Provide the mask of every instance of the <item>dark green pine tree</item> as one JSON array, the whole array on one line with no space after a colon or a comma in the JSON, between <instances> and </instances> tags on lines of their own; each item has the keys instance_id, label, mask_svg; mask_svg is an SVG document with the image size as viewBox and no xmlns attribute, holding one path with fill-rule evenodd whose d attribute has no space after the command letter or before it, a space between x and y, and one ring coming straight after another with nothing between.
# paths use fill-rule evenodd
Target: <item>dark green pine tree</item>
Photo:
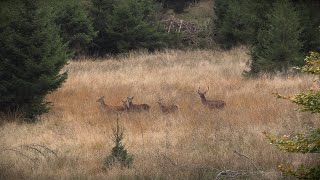
<instances>
[{"instance_id":1,"label":"dark green pine tree","mask_svg":"<svg viewBox=\"0 0 320 180\"><path fill-rule=\"evenodd\" d=\"M251 44L256 41L257 33L260 27L265 23L266 19L265 12L271 9L271 5L274 0L263 2L262 4L260 0L244 0L240 1L236 0L216 0L214 8L214 25L213 29L215 37L214 38L220 45L222 47L228 49L238 44Z\"/></svg>"},{"instance_id":2,"label":"dark green pine tree","mask_svg":"<svg viewBox=\"0 0 320 180\"><path fill-rule=\"evenodd\" d=\"M64 43L68 43L69 50L70 50L74 53L74 57L82 54L86 51L88 45L92 41L96 34L93 28L93 23L91 18L83 2L78 0L70 0L66 1L51 1L53 8L54 6L54 11L56 15L55 18L55 22L58 26L60 30L60 34L62 38Z\"/></svg>"},{"instance_id":3,"label":"dark green pine tree","mask_svg":"<svg viewBox=\"0 0 320 180\"><path fill-rule=\"evenodd\" d=\"M279 0L273 4L273 9L267 17L267 25L258 32L257 41L251 51L251 55L252 61L250 74L252 75L262 73L271 73L282 72L286 73L289 67L302 65L303 61L301 60L302 58L301 50L303 45L300 39L301 30L299 20L298 14L295 10L294 6L287 0Z\"/></svg>"},{"instance_id":4,"label":"dark green pine tree","mask_svg":"<svg viewBox=\"0 0 320 180\"><path fill-rule=\"evenodd\" d=\"M45 101L45 96L61 86L67 77L67 73L60 73L63 66L67 63L68 55L66 52L66 47L60 38L58 29L53 22L54 18L51 10L40 5L41 0L15 0L11 1L7 0L0 3L2 21L0 23L0 112L6 113L11 112L18 112L23 114L26 118L34 120L39 115L48 111L48 102Z\"/></svg>"},{"instance_id":5,"label":"dark green pine tree","mask_svg":"<svg viewBox=\"0 0 320 180\"><path fill-rule=\"evenodd\" d=\"M303 45L303 50L305 53L311 51L315 51L320 52L320 35L319 31L320 19L320 10L319 12L320 6L320 1L318 0L301 0L296 3L297 4L297 8L300 15L301 22L302 28L303 26L301 37L303 39L304 47Z\"/></svg>"},{"instance_id":6,"label":"dark green pine tree","mask_svg":"<svg viewBox=\"0 0 320 180\"><path fill-rule=\"evenodd\" d=\"M114 42L109 41L110 37L109 33L107 31L108 25L108 21L109 23L113 10L113 6L115 2L115 0L92 0L92 5L90 9L90 16L92 17L93 21L93 25L94 29L97 33L96 37L94 38L92 43L90 46L90 53L93 54L103 55L110 52L114 52L115 50L115 46Z\"/></svg>"},{"instance_id":7,"label":"dark green pine tree","mask_svg":"<svg viewBox=\"0 0 320 180\"><path fill-rule=\"evenodd\" d=\"M137 1L135 0L120 0L115 3L112 15L108 24L107 32L108 32L111 44L115 44L114 53L125 52L137 49L147 49L151 51L162 48L166 45L166 41L167 35L157 24L154 20L154 15L153 2L146 0Z\"/></svg>"}]
</instances>

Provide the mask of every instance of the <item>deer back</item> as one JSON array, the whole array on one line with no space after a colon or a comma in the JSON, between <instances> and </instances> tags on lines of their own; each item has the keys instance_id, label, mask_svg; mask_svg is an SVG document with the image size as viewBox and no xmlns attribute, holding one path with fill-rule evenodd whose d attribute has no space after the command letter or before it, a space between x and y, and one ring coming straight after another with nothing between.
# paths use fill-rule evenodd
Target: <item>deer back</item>
<instances>
[{"instance_id":1,"label":"deer back","mask_svg":"<svg viewBox=\"0 0 320 180\"><path fill-rule=\"evenodd\" d=\"M166 106L162 105L161 107L161 111L164 113L172 113L178 110L178 106L176 105L172 105Z\"/></svg>"},{"instance_id":2,"label":"deer back","mask_svg":"<svg viewBox=\"0 0 320 180\"><path fill-rule=\"evenodd\" d=\"M178 110L178 106L176 105L167 105L167 106L162 103L162 99L161 98L158 102L161 110L163 114L164 113L170 113L174 112Z\"/></svg>"},{"instance_id":3,"label":"deer back","mask_svg":"<svg viewBox=\"0 0 320 180\"><path fill-rule=\"evenodd\" d=\"M99 102L101 106L102 111L107 112L113 112L124 111L125 109L124 107L120 106L110 106L106 104L104 100L104 96L103 96L96 101Z\"/></svg>"},{"instance_id":4,"label":"deer back","mask_svg":"<svg viewBox=\"0 0 320 180\"><path fill-rule=\"evenodd\" d=\"M221 100L207 100L205 104L207 106L209 107L207 108L214 109L220 109L225 108L223 107L227 104L223 101Z\"/></svg>"}]
</instances>

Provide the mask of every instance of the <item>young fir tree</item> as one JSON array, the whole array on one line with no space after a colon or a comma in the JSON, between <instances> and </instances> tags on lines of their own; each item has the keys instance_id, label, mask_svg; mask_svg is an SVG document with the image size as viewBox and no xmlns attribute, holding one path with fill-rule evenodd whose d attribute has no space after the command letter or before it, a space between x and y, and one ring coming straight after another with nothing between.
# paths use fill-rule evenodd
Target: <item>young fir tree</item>
<instances>
[{"instance_id":1,"label":"young fir tree","mask_svg":"<svg viewBox=\"0 0 320 180\"><path fill-rule=\"evenodd\" d=\"M48 104L44 99L46 95L61 86L67 77L67 73L60 73L62 67L66 64L68 56L66 52L66 47L62 42L57 27L55 26L53 14L51 10L40 6L39 0L18 0L10 1L0 1L1 14L0 15L3 19L0 23L0 112L8 113L9 112L21 112L26 118L33 119L37 116L48 111Z\"/></svg>"},{"instance_id":2,"label":"young fir tree","mask_svg":"<svg viewBox=\"0 0 320 180\"><path fill-rule=\"evenodd\" d=\"M93 28L93 23L83 2L78 0L70 0L66 1L52 1L51 4L54 8L55 16L55 22L58 26L60 30L60 34L62 38L64 43L67 43L69 48L74 54L74 56L78 56L85 52L89 44L92 40L96 34Z\"/></svg>"},{"instance_id":3,"label":"young fir tree","mask_svg":"<svg viewBox=\"0 0 320 180\"><path fill-rule=\"evenodd\" d=\"M320 127L314 128L314 127L306 133L303 133L295 135L285 135L279 138L269 134L265 133L269 140L274 144L280 149L284 151L295 153L320 153ZM308 111L312 113L320 113L320 89L314 90L309 90L290 97L285 97L278 94L276 95L280 98L287 99L301 106L300 111ZM287 175L291 175L296 177L300 179L309 179L316 180L320 179L320 164L313 167L307 167L304 165L299 165L301 167L295 168L291 165L280 165L279 169ZM305 58L306 65L302 69L302 71L311 74L316 75L317 77L316 81L319 81L320 75L320 53L311 52L309 56Z\"/></svg>"},{"instance_id":4,"label":"young fir tree","mask_svg":"<svg viewBox=\"0 0 320 180\"><path fill-rule=\"evenodd\" d=\"M110 155L106 156L104 163L104 166L108 168L110 168L115 165L119 164L121 168L125 167L130 168L133 163L133 155L129 154L127 150L123 144L124 134L124 130L123 128L119 126L119 121L117 117L116 128L113 129L113 139L112 139L115 144L116 145L112 148L111 153Z\"/></svg>"},{"instance_id":5,"label":"young fir tree","mask_svg":"<svg viewBox=\"0 0 320 180\"><path fill-rule=\"evenodd\" d=\"M251 50L251 55L252 61L250 73L253 75L261 73L271 73L282 72L286 73L289 67L301 65L303 63L301 51L303 43L300 40L301 29L298 15L293 5L287 0L279 0L273 4L273 9L267 17L267 25L261 29L258 33L257 38L257 42Z\"/></svg>"}]
</instances>

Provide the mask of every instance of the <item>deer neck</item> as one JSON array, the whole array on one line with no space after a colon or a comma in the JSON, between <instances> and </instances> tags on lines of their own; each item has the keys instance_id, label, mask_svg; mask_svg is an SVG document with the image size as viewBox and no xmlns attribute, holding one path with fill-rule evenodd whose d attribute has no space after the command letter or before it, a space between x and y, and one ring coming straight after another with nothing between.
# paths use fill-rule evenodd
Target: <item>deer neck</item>
<instances>
[{"instance_id":1,"label":"deer neck","mask_svg":"<svg viewBox=\"0 0 320 180\"><path fill-rule=\"evenodd\" d=\"M159 104L160 108L164 108L165 106L163 104Z\"/></svg>"},{"instance_id":2,"label":"deer neck","mask_svg":"<svg viewBox=\"0 0 320 180\"><path fill-rule=\"evenodd\" d=\"M207 101L204 95L200 95L201 99L201 102L204 104L206 104Z\"/></svg>"},{"instance_id":3,"label":"deer neck","mask_svg":"<svg viewBox=\"0 0 320 180\"><path fill-rule=\"evenodd\" d=\"M103 101L105 100L101 101L100 102L102 110L104 110L108 108L108 105Z\"/></svg>"}]
</instances>

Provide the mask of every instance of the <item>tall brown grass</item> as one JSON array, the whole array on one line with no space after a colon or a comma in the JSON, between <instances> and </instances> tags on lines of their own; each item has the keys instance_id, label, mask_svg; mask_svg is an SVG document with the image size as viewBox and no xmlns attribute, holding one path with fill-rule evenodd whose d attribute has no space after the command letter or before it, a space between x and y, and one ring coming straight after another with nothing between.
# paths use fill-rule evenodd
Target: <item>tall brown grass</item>
<instances>
[{"instance_id":1,"label":"tall brown grass","mask_svg":"<svg viewBox=\"0 0 320 180\"><path fill-rule=\"evenodd\" d=\"M88 58L78 62L70 62L65 69L69 71L69 77L63 87L48 96L48 100L54 103L51 112L41 117L40 123L32 124L7 122L0 126L0 177L8 179L214 179L220 170L256 172L245 177L251 179L276 179L281 177L276 168L278 164L290 162L297 163L318 163L312 155L291 154L282 152L269 143L261 132L265 131L276 134L282 134L305 131L305 126L319 126L319 122L314 120L319 116L294 111L296 106L286 101L274 98L271 92L278 92L282 94L292 94L312 86L312 77L306 76L284 77L245 79L241 74L247 67L248 56L246 48L238 48L230 51L218 51L201 50L189 51L169 51L152 54L142 53L131 53L123 57L92 60ZM110 153L113 144L111 139L112 129L115 124L117 115L113 113L102 113L96 100L104 94L107 105L122 105L121 100L125 100L127 96L135 96L134 102L151 104L150 113L123 113L119 115L121 125L125 127L125 144L129 152L134 155L134 163L131 169L114 168L109 170L103 170L103 158ZM15 151L2 151L24 144L41 144L59 153L57 158L45 158L36 156L39 160L33 162ZM207 94L207 99L220 99L226 101L226 107L222 110L208 110L204 108L197 93L198 87L205 88L210 85L210 90ZM157 102L161 96L167 104L178 104L179 112L166 115L162 114ZM234 150L248 156L259 168L258 172L247 158L237 155Z\"/></svg>"}]
</instances>

